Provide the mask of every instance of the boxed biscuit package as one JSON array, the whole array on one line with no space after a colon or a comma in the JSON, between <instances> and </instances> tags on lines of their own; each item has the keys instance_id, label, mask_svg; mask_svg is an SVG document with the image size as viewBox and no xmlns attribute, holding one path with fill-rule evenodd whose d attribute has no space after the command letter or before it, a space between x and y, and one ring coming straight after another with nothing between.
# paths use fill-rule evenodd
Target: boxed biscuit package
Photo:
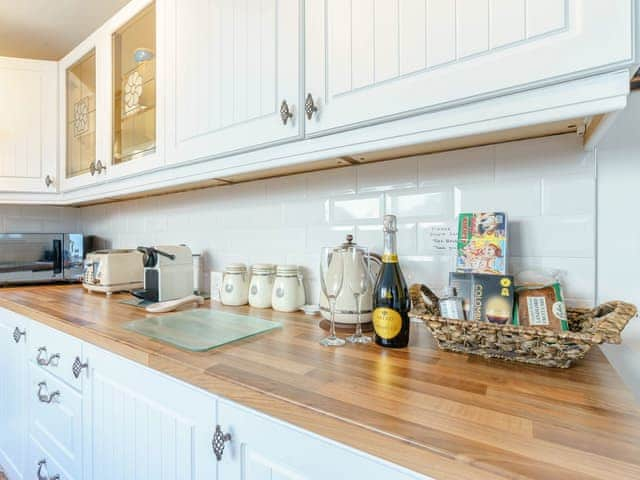
<instances>
[{"instance_id":1,"label":"boxed biscuit package","mask_svg":"<svg viewBox=\"0 0 640 480\"><path fill-rule=\"evenodd\" d=\"M568 330L566 308L560 284L556 282L547 286L519 287L516 290L516 303L514 311L514 325L543 327L556 331L564 331Z\"/></svg>"},{"instance_id":2,"label":"boxed biscuit package","mask_svg":"<svg viewBox=\"0 0 640 480\"><path fill-rule=\"evenodd\" d=\"M489 322L504 325L512 322L514 296L513 277L508 275L471 274L471 314L468 319L485 322Z\"/></svg>"}]
</instances>

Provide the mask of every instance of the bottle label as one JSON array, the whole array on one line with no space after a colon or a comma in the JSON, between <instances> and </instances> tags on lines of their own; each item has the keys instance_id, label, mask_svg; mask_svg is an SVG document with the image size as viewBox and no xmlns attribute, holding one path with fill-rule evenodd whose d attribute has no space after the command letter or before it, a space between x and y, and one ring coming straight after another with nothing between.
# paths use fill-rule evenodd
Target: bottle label
<instances>
[{"instance_id":1,"label":"bottle label","mask_svg":"<svg viewBox=\"0 0 640 480\"><path fill-rule=\"evenodd\" d=\"M402 326L402 317L398 312L390 308L377 308L373 311L372 320L376 334L382 338L388 340L395 337L400 333Z\"/></svg>"},{"instance_id":2,"label":"bottle label","mask_svg":"<svg viewBox=\"0 0 640 480\"><path fill-rule=\"evenodd\" d=\"M398 255L396 254L384 254L382 257L382 262L387 263L398 263Z\"/></svg>"}]
</instances>

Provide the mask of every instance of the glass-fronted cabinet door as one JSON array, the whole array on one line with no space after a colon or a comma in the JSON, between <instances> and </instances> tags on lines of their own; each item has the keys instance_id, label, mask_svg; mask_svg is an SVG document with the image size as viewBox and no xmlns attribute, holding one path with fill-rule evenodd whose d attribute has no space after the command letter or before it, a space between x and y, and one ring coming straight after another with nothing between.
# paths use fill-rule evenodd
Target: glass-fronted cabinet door
<instances>
[{"instance_id":1,"label":"glass-fronted cabinet door","mask_svg":"<svg viewBox=\"0 0 640 480\"><path fill-rule=\"evenodd\" d=\"M86 42L71 53L61 61L60 80L62 87L61 106L62 144L61 153L63 157L63 185L66 190L92 183L103 177L106 165L104 159L97 159L97 141L100 123L98 114L99 104L97 90L97 57L95 44L91 42Z\"/></svg>"},{"instance_id":2,"label":"glass-fronted cabinet door","mask_svg":"<svg viewBox=\"0 0 640 480\"><path fill-rule=\"evenodd\" d=\"M141 9L111 32L112 91L111 102L112 135L111 148L111 167L115 175L131 173L152 167L159 157L157 149L158 114L157 107L157 90L156 3L152 2Z\"/></svg>"},{"instance_id":3,"label":"glass-fronted cabinet door","mask_svg":"<svg viewBox=\"0 0 640 480\"><path fill-rule=\"evenodd\" d=\"M88 173L95 169L96 153L96 52L94 48L89 52L66 70L66 156L65 177L69 178Z\"/></svg>"}]
</instances>

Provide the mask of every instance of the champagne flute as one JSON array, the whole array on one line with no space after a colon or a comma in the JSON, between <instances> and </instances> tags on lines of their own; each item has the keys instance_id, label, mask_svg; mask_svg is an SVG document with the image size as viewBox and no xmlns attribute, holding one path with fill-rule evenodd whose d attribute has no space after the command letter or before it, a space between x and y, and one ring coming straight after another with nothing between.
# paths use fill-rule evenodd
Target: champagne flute
<instances>
[{"instance_id":1,"label":"champagne flute","mask_svg":"<svg viewBox=\"0 0 640 480\"><path fill-rule=\"evenodd\" d=\"M357 318L356 329L354 334L346 338L348 342L356 344L364 344L372 342L372 337L363 335L361 321L363 296L368 293L372 296L372 283L368 251L363 248L353 248L350 252L349 256L353 267L347 281L356 301L357 311Z\"/></svg>"},{"instance_id":2,"label":"champagne flute","mask_svg":"<svg viewBox=\"0 0 640 480\"><path fill-rule=\"evenodd\" d=\"M329 336L324 338L319 342L324 346L341 346L345 344L345 340L338 338L335 332L335 308L337 297L342 291L344 279L344 267L342 255L335 254L333 247L324 247L321 252L320 271L321 288L329 303L331 316Z\"/></svg>"}]
</instances>

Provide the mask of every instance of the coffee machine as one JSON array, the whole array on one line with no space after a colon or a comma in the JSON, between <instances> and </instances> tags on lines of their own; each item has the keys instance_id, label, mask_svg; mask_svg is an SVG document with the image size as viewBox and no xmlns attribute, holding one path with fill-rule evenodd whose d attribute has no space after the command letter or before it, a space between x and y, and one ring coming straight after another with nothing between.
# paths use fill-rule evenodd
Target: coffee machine
<instances>
[{"instance_id":1,"label":"coffee machine","mask_svg":"<svg viewBox=\"0 0 640 480\"><path fill-rule=\"evenodd\" d=\"M143 254L144 274L144 288L140 290L135 290L131 292L134 296L150 302L163 302L186 297L193 294L194 287L193 282L193 263L191 250L185 245L141 247L137 249Z\"/></svg>"}]
</instances>

